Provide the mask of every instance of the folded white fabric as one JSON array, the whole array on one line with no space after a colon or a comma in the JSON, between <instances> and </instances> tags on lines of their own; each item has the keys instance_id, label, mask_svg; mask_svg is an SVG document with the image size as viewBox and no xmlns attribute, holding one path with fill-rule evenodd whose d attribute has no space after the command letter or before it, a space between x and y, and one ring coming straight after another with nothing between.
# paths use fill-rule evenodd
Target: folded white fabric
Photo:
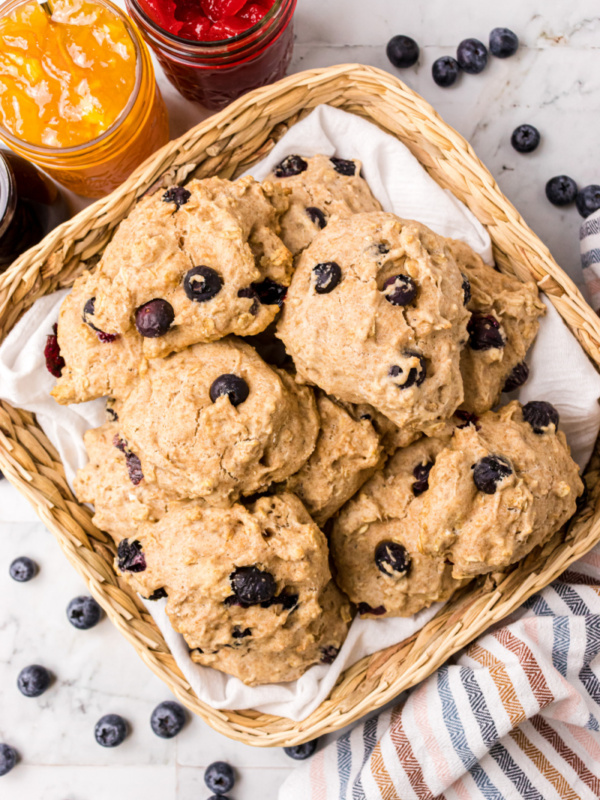
<instances>
[{"instance_id":1,"label":"folded white fabric","mask_svg":"<svg viewBox=\"0 0 600 800\"><path fill-rule=\"evenodd\" d=\"M361 118L323 105L294 127L281 140L266 159L250 171L257 179L263 179L284 156L295 153L307 156L319 153L362 160L364 175L384 209L424 223L440 234L464 240L491 264L491 247L488 233L467 208L435 183L404 145ZM193 663L183 638L172 629L164 610L164 600L147 604L184 674L199 698L216 708L250 708L299 720L311 713L327 696L341 672L362 657L405 639L424 625L436 613L437 605L409 619L354 620L347 640L333 665L312 667L297 682L250 688L234 678ZM65 291L38 300L12 331L0 348L0 397L14 405L35 412L41 426L61 455L69 482L87 459L81 437L86 428L99 426L104 420L104 402L100 400L64 408L58 405L49 394L54 381L45 368L43 354L45 339L57 317ZM543 399L555 404L561 415L561 423L580 466L587 464L600 426L600 377L556 312L550 306L530 355L531 377L518 396L522 400Z\"/></svg>"}]
</instances>

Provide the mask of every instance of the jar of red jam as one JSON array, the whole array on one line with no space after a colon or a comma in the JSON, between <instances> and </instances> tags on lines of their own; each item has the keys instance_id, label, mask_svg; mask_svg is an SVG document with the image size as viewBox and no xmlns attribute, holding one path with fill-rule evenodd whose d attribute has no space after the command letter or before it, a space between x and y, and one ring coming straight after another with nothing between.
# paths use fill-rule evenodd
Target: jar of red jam
<instances>
[{"instance_id":1,"label":"jar of red jam","mask_svg":"<svg viewBox=\"0 0 600 800\"><path fill-rule=\"evenodd\" d=\"M210 109L219 109L250 90L269 84L283 77L290 62L293 48L293 16L297 0L126 0L127 9L155 54L169 80L186 99L195 101Z\"/></svg>"},{"instance_id":2,"label":"jar of red jam","mask_svg":"<svg viewBox=\"0 0 600 800\"><path fill-rule=\"evenodd\" d=\"M23 252L37 243L56 226L67 219L69 215L68 206L63 195L53 182L26 160L8 151L0 150L0 271L4 270Z\"/></svg>"}]
</instances>

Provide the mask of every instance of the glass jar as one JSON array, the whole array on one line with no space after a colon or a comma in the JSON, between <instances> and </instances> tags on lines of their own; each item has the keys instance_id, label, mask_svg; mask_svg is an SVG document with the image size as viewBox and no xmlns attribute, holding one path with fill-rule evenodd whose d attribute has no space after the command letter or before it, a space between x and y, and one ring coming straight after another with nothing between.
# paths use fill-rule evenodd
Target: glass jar
<instances>
[{"instance_id":1,"label":"glass jar","mask_svg":"<svg viewBox=\"0 0 600 800\"><path fill-rule=\"evenodd\" d=\"M102 133L91 141L68 147L56 147L30 143L27 139L25 131L18 137L0 124L0 140L17 153L40 166L60 183L78 194L88 197L101 197L119 186L139 164L169 140L167 111L156 83L150 54L138 31L125 14L108 0L93 0L93 4L107 8L121 20L133 44L136 58L134 87L117 119ZM2 19L24 4L24 0L11 0L2 7ZM65 119L65 125L76 124Z\"/></svg>"},{"instance_id":2,"label":"glass jar","mask_svg":"<svg viewBox=\"0 0 600 800\"><path fill-rule=\"evenodd\" d=\"M70 213L64 197L56 185L46 176L24 159L8 151L0 150L0 271L4 271L14 260L26 250L36 244L56 226L67 219Z\"/></svg>"},{"instance_id":3,"label":"glass jar","mask_svg":"<svg viewBox=\"0 0 600 800\"><path fill-rule=\"evenodd\" d=\"M144 11L137 0L126 0L127 9L155 54L169 80L186 99L195 101L212 110L220 109L248 91L274 82L284 76L291 59L293 47L293 17L297 0L278 0L261 21L243 33L223 41L209 42L196 42L176 36L160 28Z\"/></svg>"}]
</instances>

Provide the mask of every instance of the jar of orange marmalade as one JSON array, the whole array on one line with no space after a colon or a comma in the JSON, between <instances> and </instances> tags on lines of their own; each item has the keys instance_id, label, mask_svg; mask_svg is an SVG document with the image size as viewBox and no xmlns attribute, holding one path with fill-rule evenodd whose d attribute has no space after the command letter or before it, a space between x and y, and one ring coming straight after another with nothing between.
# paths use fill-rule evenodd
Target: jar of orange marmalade
<instances>
[{"instance_id":1,"label":"jar of orange marmalade","mask_svg":"<svg viewBox=\"0 0 600 800\"><path fill-rule=\"evenodd\" d=\"M131 21L108 0L54 0L44 9L34 0L10 0L0 8L0 139L14 151L39 165L67 188L87 197L100 197L117 187L145 159L168 141L168 119L165 106L155 81L153 66L147 49Z\"/></svg>"}]
</instances>

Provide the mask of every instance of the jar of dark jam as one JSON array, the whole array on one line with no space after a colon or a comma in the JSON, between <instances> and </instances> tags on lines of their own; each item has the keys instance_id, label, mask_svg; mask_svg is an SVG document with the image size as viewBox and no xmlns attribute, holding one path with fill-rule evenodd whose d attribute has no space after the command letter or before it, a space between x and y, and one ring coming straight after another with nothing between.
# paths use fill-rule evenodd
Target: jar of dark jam
<instances>
[{"instance_id":1,"label":"jar of dark jam","mask_svg":"<svg viewBox=\"0 0 600 800\"><path fill-rule=\"evenodd\" d=\"M210 109L220 109L248 91L275 82L284 76L291 59L293 47L293 17L297 0L276 0L268 12L261 20L244 32L219 41L194 41L169 33L145 12L143 0L126 0L127 10L156 56L169 80L186 99L197 102Z\"/></svg>"},{"instance_id":2,"label":"jar of dark jam","mask_svg":"<svg viewBox=\"0 0 600 800\"><path fill-rule=\"evenodd\" d=\"M67 219L69 215L68 206L63 195L55 184L28 161L9 151L0 150L0 271L4 270L20 255L26 250L37 243L56 226Z\"/></svg>"}]
</instances>

